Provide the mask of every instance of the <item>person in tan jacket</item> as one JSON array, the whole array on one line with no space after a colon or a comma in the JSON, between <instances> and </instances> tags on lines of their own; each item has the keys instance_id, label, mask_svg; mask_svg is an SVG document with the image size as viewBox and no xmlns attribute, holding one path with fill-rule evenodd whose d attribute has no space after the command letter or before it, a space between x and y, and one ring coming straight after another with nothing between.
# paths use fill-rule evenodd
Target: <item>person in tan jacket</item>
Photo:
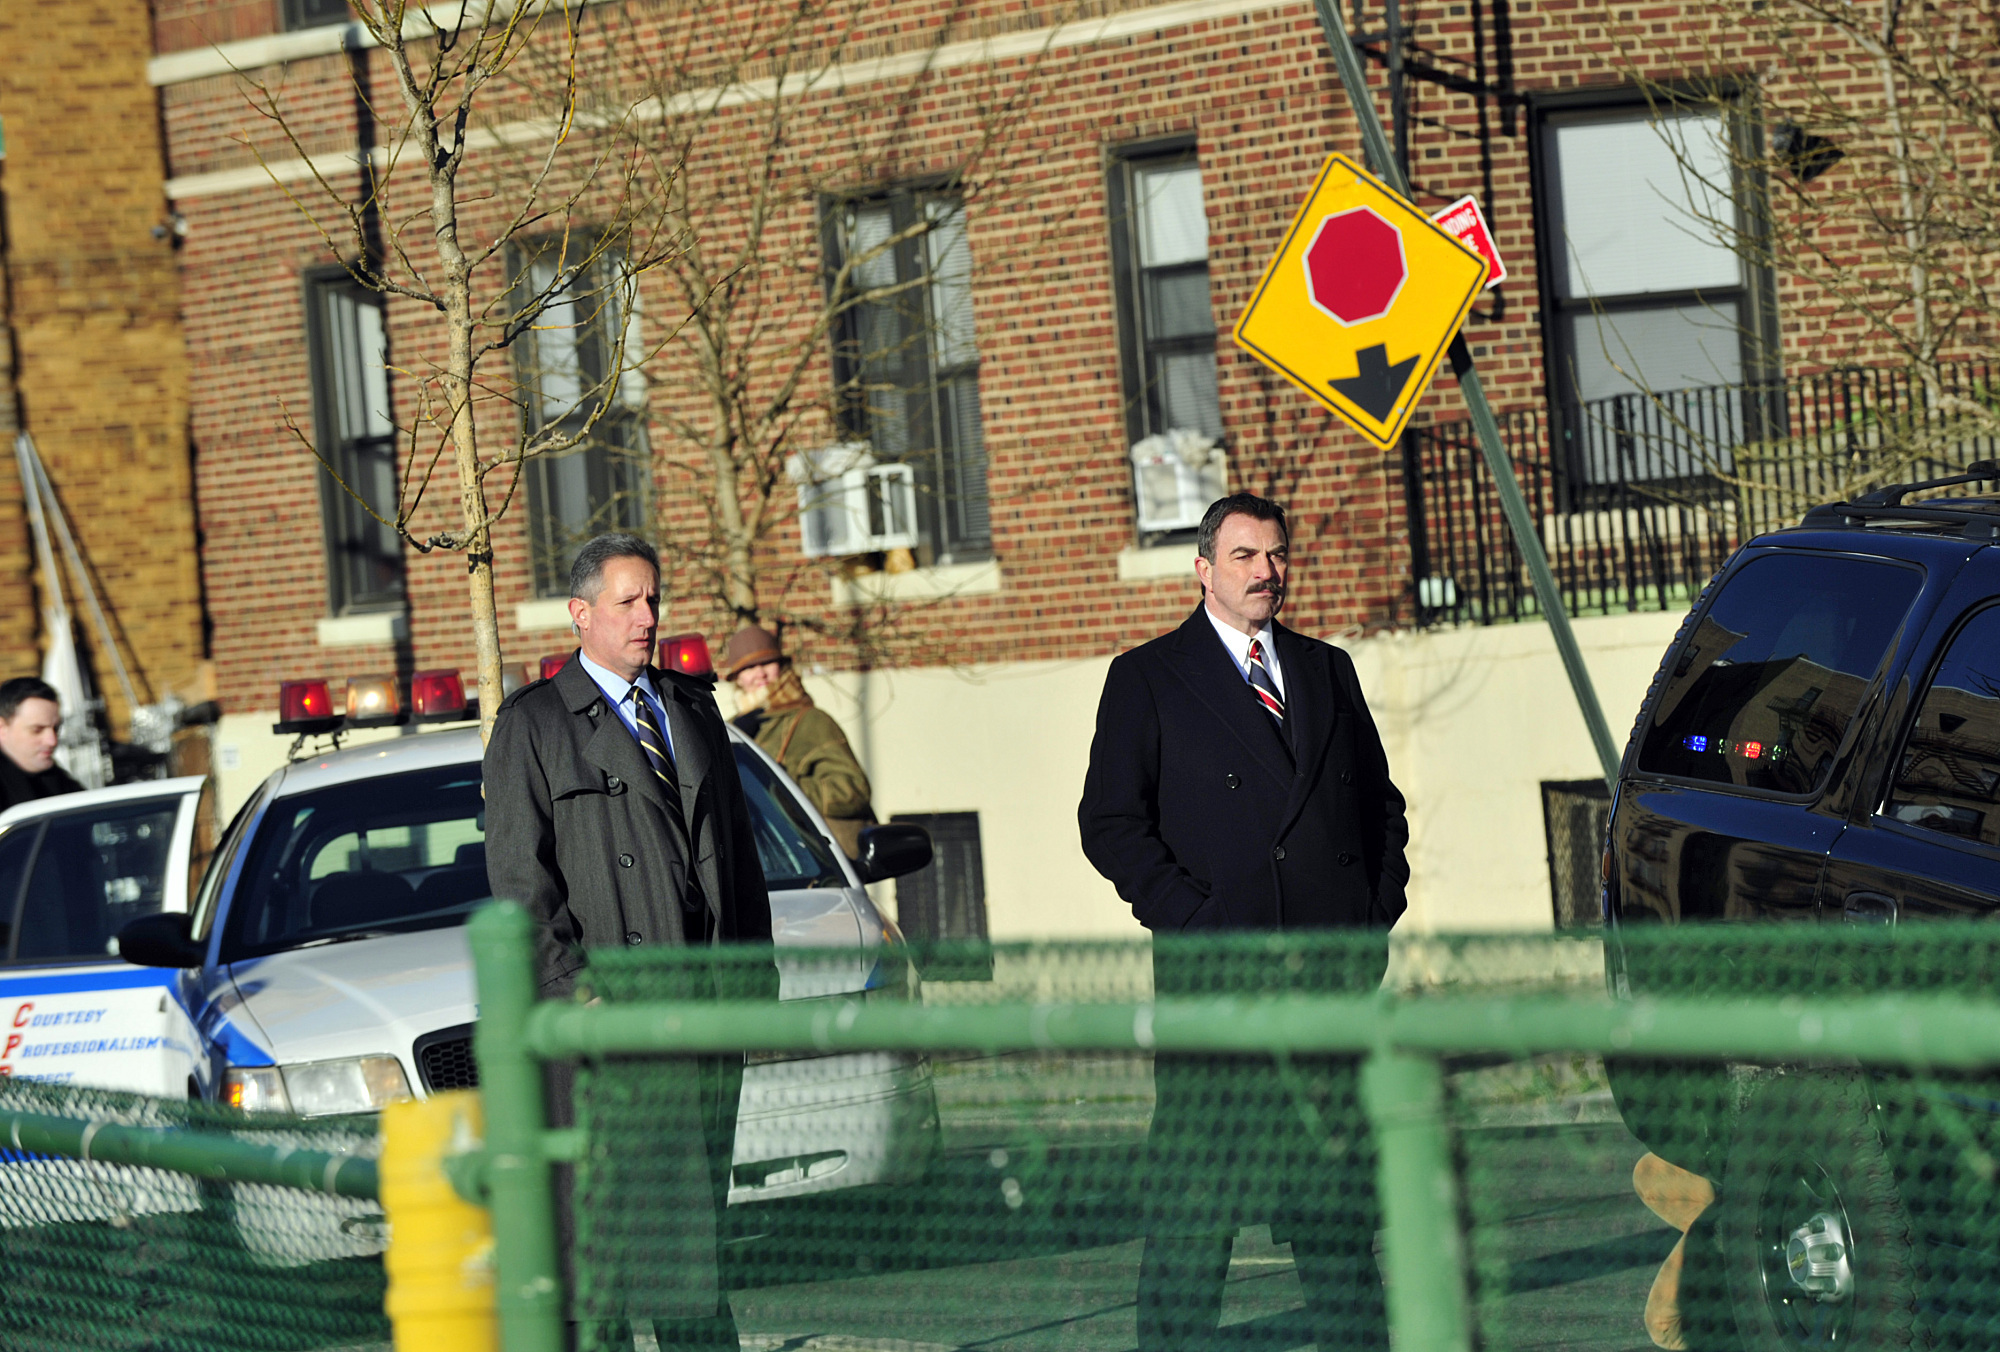
<instances>
[{"instance_id":1,"label":"person in tan jacket","mask_svg":"<svg viewBox=\"0 0 2000 1352\"><path fill-rule=\"evenodd\" d=\"M739 711L732 722L772 756L803 789L829 825L837 845L851 858L858 857L860 831L877 820L870 805L871 786L837 721L816 706L773 634L753 624L738 631L728 643L719 675L735 684Z\"/></svg>"}]
</instances>

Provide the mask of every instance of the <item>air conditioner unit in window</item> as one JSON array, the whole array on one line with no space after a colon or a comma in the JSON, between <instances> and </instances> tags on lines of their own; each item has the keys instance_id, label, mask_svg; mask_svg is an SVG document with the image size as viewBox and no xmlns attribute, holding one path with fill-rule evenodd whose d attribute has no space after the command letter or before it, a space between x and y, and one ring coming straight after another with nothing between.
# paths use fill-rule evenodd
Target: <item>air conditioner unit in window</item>
<instances>
[{"instance_id":1,"label":"air conditioner unit in window","mask_svg":"<svg viewBox=\"0 0 2000 1352\"><path fill-rule=\"evenodd\" d=\"M1197 528L1209 504L1226 494L1226 456L1214 438L1195 430L1178 428L1146 437L1131 447L1139 531L1149 533Z\"/></svg>"},{"instance_id":2,"label":"air conditioner unit in window","mask_svg":"<svg viewBox=\"0 0 2000 1352\"><path fill-rule=\"evenodd\" d=\"M877 464L866 443L843 443L792 457L787 468L798 487L803 553L810 557L841 557L917 546L914 471L908 464Z\"/></svg>"}]
</instances>

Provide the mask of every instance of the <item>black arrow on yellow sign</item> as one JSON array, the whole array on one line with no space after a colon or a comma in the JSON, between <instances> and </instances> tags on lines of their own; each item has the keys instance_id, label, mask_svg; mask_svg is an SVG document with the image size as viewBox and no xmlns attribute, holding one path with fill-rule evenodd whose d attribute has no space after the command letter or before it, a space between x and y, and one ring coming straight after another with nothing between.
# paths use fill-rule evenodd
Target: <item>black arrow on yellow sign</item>
<instances>
[{"instance_id":1,"label":"black arrow on yellow sign","mask_svg":"<svg viewBox=\"0 0 2000 1352\"><path fill-rule=\"evenodd\" d=\"M1344 396L1378 422L1387 422L1419 359L1414 355L1392 365L1388 362L1386 344L1376 344L1356 352L1357 372L1356 376L1332 379L1329 383L1333 390Z\"/></svg>"}]
</instances>

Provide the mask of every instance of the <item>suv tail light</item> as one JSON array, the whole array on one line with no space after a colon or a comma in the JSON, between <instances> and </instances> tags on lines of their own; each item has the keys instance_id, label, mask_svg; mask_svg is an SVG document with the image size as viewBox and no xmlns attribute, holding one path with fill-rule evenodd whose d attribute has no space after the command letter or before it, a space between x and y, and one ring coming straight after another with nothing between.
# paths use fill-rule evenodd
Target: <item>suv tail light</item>
<instances>
[{"instance_id":1,"label":"suv tail light","mask_svg":"<svg viewBox=\"0 0 2000 1352\"><path fill-rule=\"evenodd\" d=\"M540 674L542 680L552 679L570 659L574 652L563 653L544 656L540 661Z\"/></svg>"},{"instance_id":2,"label":"suv tail light","mask_svg":"<svg viewBox=\"0 0 2000 1352\"><path fill-rule=\"evenodd\" d=\"M430 670L417 672L413 677L411 700L414 721L451 721L467 718L467 700L461 675L455 670Z\"/></svg>"},{"instance_id":3,"label":"suv tail light","mask_svg":"<svg viewBox=\"0 0 2000 1352\"><path fill-rule=\"evenodd\" d=\"M704 637L698 633L684 633L663 638L659 644L659 658L661 668L700 678L714 678L714 668L710 651Z\"/></svg>"}]
</instances>

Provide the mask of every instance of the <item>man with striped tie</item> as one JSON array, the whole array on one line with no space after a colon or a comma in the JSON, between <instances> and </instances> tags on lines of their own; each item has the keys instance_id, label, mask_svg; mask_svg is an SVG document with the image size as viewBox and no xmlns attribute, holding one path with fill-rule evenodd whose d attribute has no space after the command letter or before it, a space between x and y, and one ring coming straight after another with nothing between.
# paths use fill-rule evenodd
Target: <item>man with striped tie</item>
<instances>
[{"instance_id":1,"label":"man with striped tie","mask_svg":"<svg viewBox=\"0 0 2000 1352\"><path fill-rule=\"evenodd\" d=\"M768 896L728 735L706 682L652 665L661 585L658 557L651 545L629 534L605 534L584 544L571 571L570 616L582 648L553 677L523 687L502 704L484 761L488 875L494 897L520 902L537 923L537 975L544 998L567 998L576 990L592 948L771 941L772 926ZM646 1086L661 1115L656 1157L643 1163L652 1187L671 1172L676 1213L651 1250L627 1255L647 1269L623 1283L618 1272L597 1274L612 1288L632 1291L624 1310L630 1320L651 1318L661 1348L737 1348L736 1330L717 1272L716 1237L725 1196L743 1059L699 1057L681 1081ZM576 1069L552 1064L549 1072L551 1123L568 1126ZM558 1218L566 1266L577 1236L567 1168L558 1172ZM617 1185L607 1164L589 1180L592 1191ZM630 1329L620 1322L601 1335L630 1343ZM713 1207L685 1204L707 1193Z\"/></svg>"},{"instance_id":2,"label":"man with striped tie","mask_svg":"<svg viewBox=\"0 0 2000 1352\"><path fill-rule=\"evenodd\" d=\"M1113 660L1102 693L1079 814L1083 850L1147 928L1160 935L1389 927L1405 909L1407 817L1348 654L1277 623L1290 576L1289 535L1284 510L1264 498L1241 492L1213 503L1199 526L1195 564L1203 601L1180 627ZM1254 1058L1160 1056L1155 1063L1155 1107L1148 1149L1148 1225L1138 1293L1140 1352L1205 1347L1217 1327L1235 1230L1268 1221L1275 1240L1290 1243L1321 1351L1388 1347L1380 1284L1373 1257L1372 1149L1350 1147L1341 1124L1357 1122L1352 1063L1294 1061L1283 1078ZM1156 991L1214 990L1229 980L1203 952L1162 947L1155 951ZM1379 964L1369 973L1296 971L1285 978L1343 989L1380 980ZM1302 1117L1320 1120L1342 1143L1337 1151L1299 1128Z\"/></svg>"}]
</instances>

